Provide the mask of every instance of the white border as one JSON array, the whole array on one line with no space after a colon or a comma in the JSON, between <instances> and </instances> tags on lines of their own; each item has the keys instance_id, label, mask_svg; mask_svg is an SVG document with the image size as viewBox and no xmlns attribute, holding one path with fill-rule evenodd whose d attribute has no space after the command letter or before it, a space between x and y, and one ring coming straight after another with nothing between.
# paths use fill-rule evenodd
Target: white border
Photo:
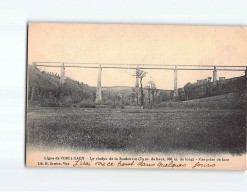
<instances>
[{"instance_id":1,"label":"white border","mask_svg":"<svg viewBox=\"0 0 247 195\"><path fill-rule=\"evenodd\" d=\"M24 140L25 86L26 40L26 26L28 21L59 22L102 23L158 24L178 24L201 25L247 25L247 1L243 0L202 0L171 0L169 1L145 0L44 0L2 0L0 3L0 63L1 68L0 85L0 190L7 191L247 191L247 179L246 172L230 171L203 171L169 170L97 169L78 169L26 168L24 164Z\"/></svg>"}]
</instances>

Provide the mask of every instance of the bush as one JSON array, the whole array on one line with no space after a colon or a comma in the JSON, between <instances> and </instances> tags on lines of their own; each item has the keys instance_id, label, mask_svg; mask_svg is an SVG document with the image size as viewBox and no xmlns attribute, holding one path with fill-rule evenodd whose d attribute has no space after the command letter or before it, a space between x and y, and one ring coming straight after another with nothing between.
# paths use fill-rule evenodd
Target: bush
<instances>
[{"instance_id":1,"label":"bush","mask_svg":"<svg viewBox=\"0 0 247 195\"><path fill-rule=\"evenodd\" d=\"M114 103L112 100L108 99L105 101L105 105L110 105L111 107Z\"/></svg>"},{"instance_id":2,"label":"bush","mask_svg":"<svg viewBox=\"0 0 247 195\"><path fill-rule=\"evenodd\" d=\"M102 101L98 101L94 104L97 105L101 105L102 103Z\"/></svg>"},{"instance_id":3,"label":"bush","mask_svg":"<svg viewBox=\"0 0 247 195\"><path fill-rule=\"evenodd\" d=\"M121 104L120 108L123 109L125 108L125 105L123 104Z\"/></svg>"},{"instance_id":4,"label":"bush","mask_svg":"<svg viewBox=\"0 0 247 195\"><path fill-rule=\"evenodd\" d=\"M59 107L59 102L53 99L44 99L42 100L40 105L43 107Z\"/></svg>"},{"instance_id":5,"label":"bush","mask_svg":"<svg viewBox=\"0 0 247 195\"><path fill-rule=\"evenodd\" d=\"M79 103L79 108L95 108L95 105L92 101L88 100L84 100Z\"/></svg>"}]
</instances>

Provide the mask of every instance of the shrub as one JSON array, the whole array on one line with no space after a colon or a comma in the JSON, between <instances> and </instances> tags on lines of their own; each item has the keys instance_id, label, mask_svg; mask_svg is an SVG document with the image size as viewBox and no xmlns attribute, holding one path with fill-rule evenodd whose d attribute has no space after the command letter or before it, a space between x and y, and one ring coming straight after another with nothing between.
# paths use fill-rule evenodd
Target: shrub
<instances>
[{"instance_id":1,"label":"shrub","mask_svg":"<svg viewBox=\"0 0 247 195\"><path fill-rule=\"evenodd\" d=\"M102 103L102 101L98 101L94 104L97 105L101 105Z\"/></svg>"},{"instance_id":2,"label":"shrub","mask_svg":"<svg viewBox=\"0 0 247 195\"><path fill-rule=\"evenodd\" d=\"M110 105L111 107L114 103L112 100L108 99L105 101L105 105Z\"/></svg>"},{"instance_id":3,"label":"shrub","mask_svg":"<svg viewBox=\"0 0 247 195\"><path fill-rule=\"evenodd\" d=\"M59 106L59 102L53 99L44 99L42 100L40 105L43 107L58 107Z\"/></svg>"},{"instance_id":4,"label":"shrub","mask_svg":"<svg viewBox=\"0 0 247 195\"><path fill-rule=\"evenodd\" d=\"M95 105L92 101L88 100L84 100L79 103L79 108L95 108Z\"/></svg>"}]
</instances>

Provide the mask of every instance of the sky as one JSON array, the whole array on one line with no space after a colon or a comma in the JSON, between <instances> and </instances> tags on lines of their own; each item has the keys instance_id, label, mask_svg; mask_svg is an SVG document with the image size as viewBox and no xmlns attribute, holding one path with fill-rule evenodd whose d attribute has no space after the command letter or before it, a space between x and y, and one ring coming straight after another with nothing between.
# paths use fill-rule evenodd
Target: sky
<instances>
[{"instance_id":1,"label":"sky","mask_svg":"<svg viewBox=\"0 0 247 195\"><path fill-rule=\"evenodd\" d=\"M29 23L28 28L28 64L35 62L59 62L92 63L150 64L181 65L240 65L247 66L247 34L246 27L206 26L190 26L168 25L137 25L115 24L86 24L64 23ZM135 86L134 70L124 69L103 69L102 74L102 86ZM156 83L157 88L164 89L173 89L174 83L174 72L170 70L146 70L147 74L143 81L144 86L150 79ZM74 68L65 68L65 76L74 79L92 86L97 86L98 69ZM182 87L187 83L213 76L213 71L178 71L178 87ZM218 71L218 77L224 77L229 78L239 76L243 76L245 72L234 72ZM49 72L56 72L60 74L60 68L39 68Z\"/></svg>"}]
</instances>

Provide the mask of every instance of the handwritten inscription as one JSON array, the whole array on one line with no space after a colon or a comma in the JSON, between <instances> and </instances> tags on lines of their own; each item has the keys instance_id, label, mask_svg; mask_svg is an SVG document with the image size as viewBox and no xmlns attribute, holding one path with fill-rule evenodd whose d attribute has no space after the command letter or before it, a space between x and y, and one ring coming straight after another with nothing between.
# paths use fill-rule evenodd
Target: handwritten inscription
<instances>
[{"instance_id":1,"label":"handwritten inscription","mask_svg":"<svg viewBox=\"0 0 247 195\"><path fill-rule=\"evenodd\" d=\"M134 165L134 161L130 162L132 163L127 163L120 161L119 161L117 165L117 167L130 167Z\"/></svg>"},{"instance_id":2,"label":"handwritten inscription","mask_svg":"<svg viewBox=\"0 0 247 195\"><path fill-rule=\"evenodd\" d=\"M182 167L186 167L186 164L179 164L181 163L177 164L176 164L172 161L169 163L164 163L160 162L157 164L158 168L168 168L166 167L171 168L178 167L176 168Z\"/></svg>"},{"instance_id":3,"label":"handwritten inscription","mask_svg":"<svg viewBox=\"0 0 247 195\"><path fill-rule=\"evenodd\" d=\"M195 168L212 168L216 166L216 164L204 163L197 162L193 167L192 165L193 170Z\"/></svg>"},{"instance_id":4,"label":"handwritten inscription","mask_svg":"<svg viewBox=\"0 0 247 195\"><path fill-rule=\"evenodd\" d=\"M155 163L147 163L143 161L145 160L143 160L137 164L137 166L148 167L154 167L155 165Z\"/></svg>"},{"instance_id":5,"label":"handwritten inscription","mask_svg":"<svg viewBox=\"0 0 247 195\"><path fill-rule=\"evenodd\" d=\"M134 167L135 165L138 167L144 167L163 168L186 168L188 164L184 163L174 163L173 161L167 162L169 163L160 162L154 163L150 163L142 161L135 164L135 161L130 162L126 162L120 161L116 163L110 162L102 162L98 161L93 164L97 167L115 167L116 164L116 168L121 167ZM216 164L202 163L198 162L191 167L192 169L199 168L212 168L216 166ZM81 166L84 167L90 167L91 165L91 163L86 161L78 160L73 164L73 167ZM190 168L189 166L188 168Z\"/></svg>"},{"instance_id":6,"label":"handwritten inscription","mask_svg":"<svg viewBox=\"0 0 247 195\"><path fill-rule=\"evenodd\" d=\"M75 163L73 165L73 167L80 166L91 166L90 162L79 160L75 161Z\"/></svg>"},{"instance_id":7,"label":"handwritten inscription","mask_svg":"<svg viewBox=\"0 0 247 195\"><path fill-rule=\"evenodd\" d=\"M99 167L106 168L106 167L119 168L166 168L199 169L214 169L218 163L215 162L228 162L230 159L220 158L195 158L191 157L187 158L183 157L179 158L173 157L159 157L153 158L155 157L148 158L140 157L136 158L122 157L111 157L107 158L103 157L90 157L86 158L82 156L78 157L62 156L57 157L44 156L45 161L41 162L41 161L36 164L39 166L61 166L84 167Z\"/></svg>"}]
</instances>

